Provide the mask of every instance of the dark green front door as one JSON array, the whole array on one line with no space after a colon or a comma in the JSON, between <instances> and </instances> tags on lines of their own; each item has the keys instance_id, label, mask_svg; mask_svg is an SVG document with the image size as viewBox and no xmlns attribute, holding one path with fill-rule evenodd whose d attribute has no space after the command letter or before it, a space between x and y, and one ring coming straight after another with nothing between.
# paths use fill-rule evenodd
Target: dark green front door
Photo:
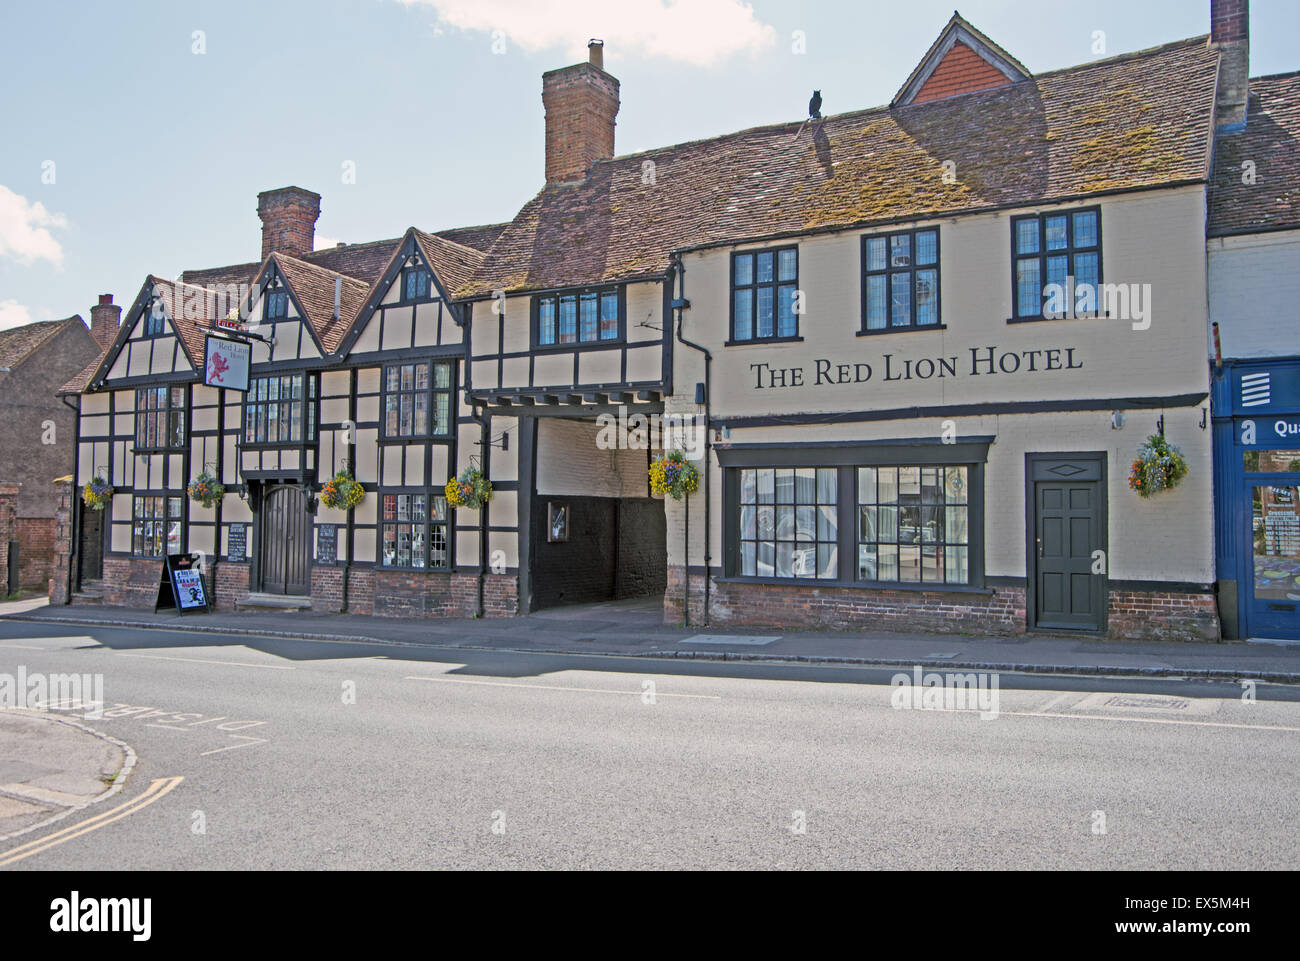
<instances>
[{"instance_id":1,"label":"dark green front door","mask_svg":"<svg viewBox=\"0 0 1300 961\"><path fill-rule=\"evenodd\" d=\"M1105 628L1107 589L1106 527L1104 493L1104 461L1094 454L1063 458L1030 455L1029 486L1033 504L1032 527L1029 545L1032 586L1032 628L1098 631Z\"/></svg>"}]
</instances>

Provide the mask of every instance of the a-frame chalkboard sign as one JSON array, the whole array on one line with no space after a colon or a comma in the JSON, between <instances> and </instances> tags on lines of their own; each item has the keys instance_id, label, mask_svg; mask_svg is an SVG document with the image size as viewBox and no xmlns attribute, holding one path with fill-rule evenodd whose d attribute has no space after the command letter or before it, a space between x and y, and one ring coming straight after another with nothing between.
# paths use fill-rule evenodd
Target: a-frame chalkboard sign
<instances>
[{"instance_id":1,"label":"a-frame chalkboard sign","mask_svg":"<svg viewBox=\"0 0 1300 961\"><path fill-rule=\"evenodd\" d=\"M211 605L200 565L201 554L186 554L168 555L162 568L155 610L175 609L180 614L211 611Z\"/></svg>"}]
</instances>

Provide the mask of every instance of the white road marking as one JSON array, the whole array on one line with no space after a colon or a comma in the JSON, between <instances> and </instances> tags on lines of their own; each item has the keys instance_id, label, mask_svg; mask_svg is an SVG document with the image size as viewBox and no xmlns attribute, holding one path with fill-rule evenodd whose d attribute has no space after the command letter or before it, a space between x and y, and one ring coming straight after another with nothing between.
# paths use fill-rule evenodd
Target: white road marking
<instances>
[{"instance_id":1,"label":"white road marking","mask_svg":"<svg viewBox=\"0 0 1300 961\"><path fill-rule=\"evenodd\" d=\"M491 686L542 691L558 691L641 696L645 691L631 691L578 687L531 684L484 681L456 678L425 676L408 676L404 679L413 680L430 681L470 685ZM721 696L657 692L654 697L671 697L697 699L722 700Z\"/></svg>"},{"instance_id":2,"label":"white road marking","mask_svg":"<svg viewBox=\"0 0 1300 961\"><path fill-rule=\"evenodd\" d=\"M1066 719L1096 720L1114 722L1138 723L1248 729L1300 733L1300 727L1296 727L1188 720L1169 718L1144 718L1102 715L1093 715L1035 712L1013 712L1001 711L998 716L1029 717L1042 717Z\"/></svg>"},{"instance_id":3,"label":"white road marking","mask_svg":"<svg viewBox=\"0 0 1300 961\"><path fill-rule=\"evenodd\" d=\"M117 652L120 656L129 657L167 660L174 661L249 667L255 667L267 669L290 670L296 670L292 665L277 665L249 662L234 662L212 659L196 658Z\"/></svg>"},{"instance_id":4,"label":"white road marking","mask_svg":"<svg viewBox=\"0 0 1300 961\"><path fill-rule=\"evenodd\" d=\"M13 644L0 644L0 647L14 649L34 651L41 651L50 650L49 648L43 647L23 645Z\"/></svg>"},{"instance_id":5,"label":"white road marking","mask_svg":"<svg viewBox=\"0 0 1300 961\"><path fill-rule=\"evenodd\" d=\"M268 739L253 738L248 736L234 735L233 733L230 737L249 741L253 743L228 746L223 748L203 752L198 756L206 756L226 751L239 749L252 746L257 743L266 743Z\"/></svg>"}]
</instances>

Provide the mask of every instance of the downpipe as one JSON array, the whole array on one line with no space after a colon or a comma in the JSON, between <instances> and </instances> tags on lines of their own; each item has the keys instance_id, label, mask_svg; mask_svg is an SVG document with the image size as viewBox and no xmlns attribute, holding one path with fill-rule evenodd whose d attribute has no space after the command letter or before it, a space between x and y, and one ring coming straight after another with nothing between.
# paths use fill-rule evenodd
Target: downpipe
<instances>
[{"instance_id":1,"label":"downpipe","mask_svg":"<svg viewBox=\"0 0 1300 961\"><path fill-rule=\"evenodd\" d=\"M671 305L676 312L676 338L679 343L702 354L705 362L703 431L704 441L704 467L703 494L705 502L704 515L704 626L709 626L711 610L711 499L710 495L711 455L710 425L711 421L711 372L712 354L708 349L684 337L682 331L684 310L689 308L690 304L685 295L684 277L685 269L679 253L673 253L670 258L671 268L675 273L678 286L678 296ZM689 603L690 596L689 495L686 499L686 539L684 609L686 627L690 626Z\"/></svg>"}]
</instances>

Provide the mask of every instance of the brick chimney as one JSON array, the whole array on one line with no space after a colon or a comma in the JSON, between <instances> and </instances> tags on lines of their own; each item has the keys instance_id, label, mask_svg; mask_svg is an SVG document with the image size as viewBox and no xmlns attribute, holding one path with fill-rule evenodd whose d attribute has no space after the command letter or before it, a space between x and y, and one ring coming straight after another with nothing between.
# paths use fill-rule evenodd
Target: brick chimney
<instances>
[{"instance_id":1,"label":"brick chimney","mask_svg":"<svg viewBox=\"0 0 1300 961\"><path fill-rule=\"evenodd\" d=\"M1211 0L1211 46L1220 50L1220 68L1216 98L1216 121L1219 131L1239 129L1246 123L1249 89L1249 0Z\"/></svg>"},{"instance_id":2,"label":"brick chimney","mask_svg":"<svg viewBox=\"0 0 1300 961\"><path fill-rule=\"evenodd\" d=\"M619 107L619 81L603 70L603 41L593 39L589 44L589 61L544 73L542 97L545 109L545 171L547 184L571 182L584 179L593 163L613 157L615 120Z\"/></svg>"},{"instance_id":3,"label":"brick chimney","mask_svg":"<svg viewBox=\"0 0 1300 961\"><path fill-rule=\"evenodd\" d=\"M313 250L315 225L320 213L320 194L293 186L258 193L258 214L262 222L262 260L275 250L294 256L301 256Z\"/></svg>"},{"instance_id":4,"label":"brick chimney","mask_svg":"<svg viewBox=\"0 0 1300 961\"><path fill-rule=\"evenodd\" d=\"M108 348L117 336L120 323L121 307L113 304L113 294L100 294L97 305L91 308L90 334L103 350Z\"/></svg>"}]
</instances>

